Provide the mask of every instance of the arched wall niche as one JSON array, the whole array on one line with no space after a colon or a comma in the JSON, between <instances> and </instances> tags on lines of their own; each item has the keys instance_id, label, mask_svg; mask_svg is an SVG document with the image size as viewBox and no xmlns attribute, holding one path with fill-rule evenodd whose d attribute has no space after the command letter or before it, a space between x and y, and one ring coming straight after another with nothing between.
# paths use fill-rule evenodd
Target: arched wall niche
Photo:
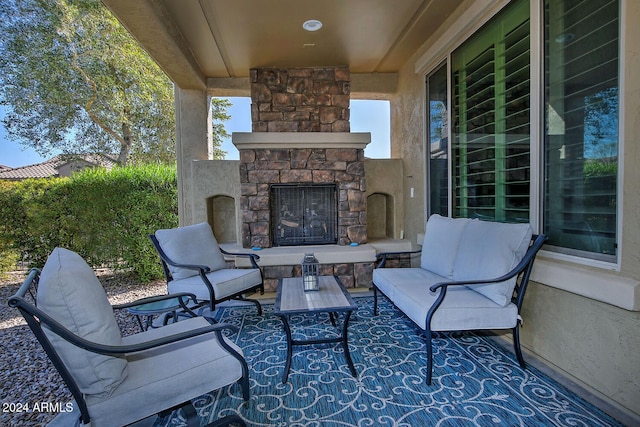
<instances>
[{"instance_id":1,"label":"arched wall niche","mask_svg":"<svg viewBox=\"0 0 640 427\"><path fill-rule=\"evenodd\" d=\"M367 178L367 233L369 241L377 241L402 240L404 236L404 200L403 195L405 194L403 166L402 159L365 159L365 174Z\"/></svg>"},{"instance_id":2,"label":"arched wall niche","mask_svg":"<svg viewBox=\"0 0 640 427\"><path fill-rule=\"evenodd\" d=\"M236 208L234 198L226 195L216 195L206 199L207 222L211 225L216 238L219 243L235 243L237 239Z\"/></svg>"},{"instance_id":3,"label":"arched wall niche","mask_svg":"<svg viewBox=\"0 0 640 427\"><path fill-rule=\"evenodd\" d=\"M367 198L367 234L370 239L394 238L395 222L395 205L393 196L385 193L377 192L370 194Z\"/></svg>"}]
</instances>

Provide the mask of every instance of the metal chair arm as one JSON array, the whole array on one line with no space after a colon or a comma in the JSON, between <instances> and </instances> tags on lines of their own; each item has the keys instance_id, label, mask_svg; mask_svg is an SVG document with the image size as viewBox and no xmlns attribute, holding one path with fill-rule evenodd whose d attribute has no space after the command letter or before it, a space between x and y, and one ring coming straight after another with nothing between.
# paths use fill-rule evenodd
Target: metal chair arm
<instances>
[{"instance_id":1,"label":"metal chair arm","mask_svg":"<svg viewBox=\"0 0 640 427\"><path fill-rule=\"evenodd\" d=\"M205 274L211 271L211 268L205 265L187 264L183 264L175 262L167 258L164 258L165 262L170 265L176 267L188 269L197 270L201 273Z\"/></svg>"},{"instance_id":2,"label":"metal chair arm","mask_svg":"<svg viewBox=\"0 0 640 427\"><path fill-rule=\"evenodd\" d=\"M40 323L62 338L76 346L92 352L107 355L115 355L138 352L177 342L205 334L219 331L228 330L233 333L239 331L236 326L229 324L218 324L202 327L160 338L135 344L114 346L97 343L83 338L76 335L43 311L29 303L20 296L14 295L9 300L9 305L27 313L29 317L38 319Z\"/></svg>"},{"instance_id":3,"label":"metal chair arm","mask_svg":"<svg viewBox=\"0 0 640 427\"><path fill-rule=\"evenodd\" d=\"M505 281L517 276L524 271L531 264L539 250L547 239L546 235L535 235L533 238L533 242L528 249L525 255L513 269L507 273L499 277L488 279L484 279L461 281L452 281L436 283L429 288L431 292L435 292L436 290L450 286L470 285L479 284L497 283Z\"/></svg>"},{"instance_id":4,"label":"metal chair arm","mask_svg":"<svg viewBox=\"0 0 640 427\"><path fill-rule=\"evenodd\" d=\"M178 298L181 305L186 306L191 299L195 303L197 303L197 299L195 295L191 293L181 292L182 293L177 293L162 295L147 297L130 302L112 305L113 310L120 309L125 309L143 304L172 299L174 298Z\"/></svg>"},{"instance_id":5,"label":"metal chair arm","mask_svg":"<svg viewBox=\"0 0 640 427\"><path fill-rule=\"evenodd\" d=\"M247 253L235 253L227 251L220 247L220 251L225 255L249 258L253 268L259 268L257 263L260 259L260 258L257 254Z\"/></svg>"}]
</instances>

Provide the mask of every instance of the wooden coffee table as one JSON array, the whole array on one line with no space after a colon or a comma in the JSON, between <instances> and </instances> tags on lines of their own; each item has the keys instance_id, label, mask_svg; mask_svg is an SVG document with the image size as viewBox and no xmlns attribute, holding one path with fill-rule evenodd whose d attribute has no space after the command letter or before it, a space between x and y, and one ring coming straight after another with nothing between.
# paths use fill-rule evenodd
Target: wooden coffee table
<instances>
[{"instance_id":1,"label":"wooden coffee table","mask_svg":"<svg viewBox=\"0 0 640 427\"><path fill-rule=\"evenodd\" d=\"M332 343L342 343L346 360L352 375L358 376L349 353L347 331L351 313L358 307L337 276L319 276L319 290L304 292L302 278L284 278L279 280L275 305L274 313L282 318L287 339L287 359L282 382L286 384L291 366L293 346ZM289 316L297 314L321 314L326 312L330 317L332 322L340 331L339 336L305 340L293 340L289 323ZM333 314L344 313L342 325L336 325Z\"/></svg>"}]
</instances>

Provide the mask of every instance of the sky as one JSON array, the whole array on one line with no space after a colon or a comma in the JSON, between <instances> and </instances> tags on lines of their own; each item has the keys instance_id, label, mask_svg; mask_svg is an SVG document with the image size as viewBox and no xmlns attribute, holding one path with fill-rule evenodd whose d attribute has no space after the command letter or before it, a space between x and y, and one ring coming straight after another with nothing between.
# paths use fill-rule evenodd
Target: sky
<instances>
[{"instance_id":1,"label":"sky","mask_svg":"<svg viewBox=\"0 0 640 427\"><path fill-rule=\"evenodd\" d=\"M0 124L0 165L15 167L23 166L41 162L45 160L37 153L32 149L23 147L18 143L8 139L6 130L2 124ZM0 120L4 119L5 114L5 110L3 106L0 106Z\"/></svg>"},{"instance_id":2,"label":"sky","mask_svg":"<svg viewBox=\"0 0 640 427\"><path fill-rule=\"evenodd\" d=\"M388 101L374 101L352 100L350 109L351 125L351 132L371 132L371 143L365 148L365 156L372 158L390 158L390 107ZM30 148L26 148L18 143L8 139L4 126L0 125L0 165L8 166L13 168L42 162L54 156L55 154L43 157ZM228 133L239 132L251 132L250 103L250 98L234 98L229 98L233 105L228 111L231 119L224 124ZM227 152L226 159L235 160L239 158L238 151L228 138L223 141L222 149ZM4 118L4 107L0 106L0 120Z\"/></svg>"}]
</instances>

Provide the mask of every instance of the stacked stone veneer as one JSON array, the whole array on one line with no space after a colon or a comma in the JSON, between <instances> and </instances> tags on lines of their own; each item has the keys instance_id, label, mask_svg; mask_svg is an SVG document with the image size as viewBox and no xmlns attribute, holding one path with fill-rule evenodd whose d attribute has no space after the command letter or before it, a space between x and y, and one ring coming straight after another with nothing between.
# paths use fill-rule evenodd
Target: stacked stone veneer
<instances>
[{"instance_id":1,"label":"stacked stone veneer","mask_svg":"<svg viewBox=\"0 0 640 427\"><path fill-rule=\"evenodd\" d=\"M350 115L350 73L347 67L332 67L327 68L265 69L254 69L250 70L252 104L251 111L253 132L350 132Z\"/></svg>"}]
</instances>

